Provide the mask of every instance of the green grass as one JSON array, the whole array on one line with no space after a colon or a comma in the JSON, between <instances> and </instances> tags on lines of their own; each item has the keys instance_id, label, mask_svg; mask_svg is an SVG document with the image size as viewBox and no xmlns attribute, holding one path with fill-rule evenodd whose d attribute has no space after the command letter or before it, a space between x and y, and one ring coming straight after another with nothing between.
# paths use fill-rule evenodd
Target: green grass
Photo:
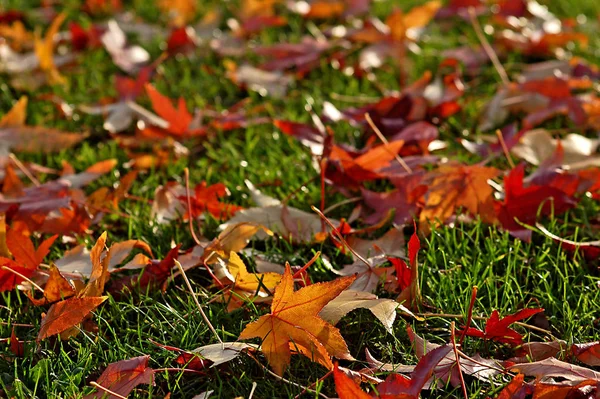
<instances>
[{"instance_id":1,"label":"green grass","mask_svg":"<svg viewBox=\"0 0 600 399\"><path fill-rule=\"evenodd\" d=\"M466 315L472 286L479 288L474 314L486 317L496 308L503 316L525 307L543 307L553 336L573 343L600 340L599 315L600 292L597 266L564 252L554 242L535 233L531 243L524 243L495 228L477 222L438 228L425 241L420 256L421 284L427 312ZM9 337L13 326L19 338L26 341L27 357L14 358L6 344L0 345L0 397L31 398L77 398L94 391L88 382L95 381L109 363L146 354L151 356L150 366L156 369L175 367L176 354L157 347L150 340L188 350L215 342L182 280L177 278L165 291L140 292L117 300L112 297L94 313L99 330L93 333L83 332L69 341L47 340L35 344L44 308L32 306L25 295L16 291L0 294L0 338ZM153 200L155 187L171 180L182 181L184 167L190 167L192 182L224 183L231 192L230 202L244 206L251 206L244 179L264 184L263 193L283 199L315 175L307 149L267 124L218 133L204 141L189 141L191 156L156 170L141 172L130 194ZM172 98L183 96L190 107L225 109L249 95L251 106L264 105L266 117L308 122L309 116L304 109L307 97L313 97L317 112L326 100L340 106L354 105L332 99L332 93L348 96L381 96L380 88L398 90L398 69L390 65L377 72L376 83L347 77L324 62L304 79L296 82L285 99L277 100L241 90L224 77L223 61L206 50L198 50L199 59L168 59L152 81L160 92ZM69 80L65 87L46 87L32 93L16 92L5 82L0 83L0 109L4 114L23 93L30 96L27 122L73 131L90 131L91 137L78 147L55 154L18 154L19 159L58 168L64 159L80 171L102 159L118 158L118 169L86 187L88 194L100 187L114 185L127 170L121 166L129 159L102 128L103 117L82 115L76 120L64 120L52 104L38 98L45 93L55 93L71 104L91 103L115 94L113 76L119 72L103 49L84 52L76 66L65 74ZM157 373L155 386L136 387L131 398L162 398L171 391L173 398L188 398L207 390L215 390L214 397L248 397L254 381L257 385L254 398L293 397L301 393L302 388L274 379L250 358L244 356L201 374L162 371ZM355 311L338 324L357 362L345 364L354 369L362 368L365 348L382 361L415 364L416 360L406 333L406 325L435 343L448 343L450 321L462 322L461 318L433 317L420 322L399 317L391 335L366 311ZM193 244L187 225L179 221L159 226L150 219L150 206L144 201L124 200L119 205L121 215L108 215L92 228L93 234L76 237L90 248L102 231L109 231L109 243L135 238L147 242L160 259L177 242L189 249ZM498 77L490 66L478 78L479 82L465 94L462 111L443 124L440 137L450 143L448 154L472 163L480 159L464 153L456 140L464 129L474 130L481 107L497 87ZM224 341L234 341L247 323L268 312L266 307L250 305L228 314L222 304L207 303L215 294L208 274L198 269L188 273L205 311ZM471 44L477 43L470 25L463 22L448 30L432 25L429 41L421 43L423 56L411 56L410 80L418 78L426 69L436 70L440 51L457 45L466 39ZM331 245L292 245L280 239L251 243L274 261L304 264L319 250L325 251L339 267L343 258ZM585 199L577 208L558 218L543 221L557 235L577 238L594 236L595 231L588 220L599 211L598 203ZM316 389L329 397L336 397L332 379L317 382L328 371L305 358L295 356L284 378L306 387L316 383ZM297 40L308 31L302 19L293 15L286 27L264 31L256 39L264 44ZM552 10L572 17L582 12L594 19L598 9L589 1L565 1L549 2ZM291 199L290 205L307 210L320 199L320 186L315 180ZM506 348L467 338L465 351L488 357L500 356ZM470 397L477 398L498 393L500 387L467 379ZM164 22L151 2L135 1L133 11L152 22ZM423 393L426 398L461 398L460 389L450 388ZM355 128L342 123L333 127L341 141L355 139ZM334 277L319 261L309 272L318 282ZM219 222L208 217L200 232L210 239L216 235ZM592 62L598 62L598 38L593 36L590 51L582 54ZM77 13L77 2L69 1L68 8L71 19L89 22L89 17ZM381 17L386 16L394 2L376 2L374 10ZM511 57L507 62L508 72L516 72L522 57ZM58 259L68 246L56 244L48 259ZM143 45L155 58L161 53L156 41ZM532 341L549 337L517 327ZM341 207L333 216L347 216L352 207ZM328 205L345 198L333 193L327 197ZM7 7L25 7L18 1L9 1ZM211 74L201 65L210 65ZM306 392L303 397L317 396Z\"/></svg>"}]
</instances>

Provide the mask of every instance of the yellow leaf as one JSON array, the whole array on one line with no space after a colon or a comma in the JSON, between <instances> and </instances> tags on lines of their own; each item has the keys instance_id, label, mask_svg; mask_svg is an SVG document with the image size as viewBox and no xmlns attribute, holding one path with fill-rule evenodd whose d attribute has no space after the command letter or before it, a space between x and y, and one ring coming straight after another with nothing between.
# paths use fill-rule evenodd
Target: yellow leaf
<instances>
[{"instance_id":1,"label":"yellow leaf","mask_svg":"<svg viewBox=\"0 0 600 399\"><path fill-rule=\"evenodd\" d=\"M54 38L57 34L66 17L66 13L60 13L54 20L48 29L43 39L40 36L39 30L35 32L34 43L34 49L40 63L40 69L47 73L49 81L52 85L58 83L62 84L66 82L65 78L60 75L54 63L53 56L55 44Z\"/></svg>"},{"instance_id":2,"label":"yellow leaf","mask_svg":"<svg viewBox=\"0 0 600 399\"><path fill-rule=\"evenodd\" d=\"M259 290L266 293L265 288L272 290L278 285L282 277L280 274L271 272L267 273L249 273L241 258L234 252L230 252L227 268L235 280L234 285L234 289L238 290L242 290L253 294Z\"/></svg>"},{"instance_id":3,"label":"yellow leaf","mask_svg":"<svg viewBox=\"0 0 600 399\"><path fill-rule=\"evenodd\" d=\"M261 349L267 358L275 373L282 375L285 369L289 365L291 356L291 349L306 356L330 369L333 367L331 356L343 359L351 359L347 346L339 330L319 317L319 313L325 305L336 297L355 281L355 276L340 278L329 282L310 285L295 292L293 275L288 264L280 283L275 290L273 301L270 314L262 316L256 321L247 325L240 335L238 339L246 339L258 337L262 339Z\"/></svg>"}]
</instances>

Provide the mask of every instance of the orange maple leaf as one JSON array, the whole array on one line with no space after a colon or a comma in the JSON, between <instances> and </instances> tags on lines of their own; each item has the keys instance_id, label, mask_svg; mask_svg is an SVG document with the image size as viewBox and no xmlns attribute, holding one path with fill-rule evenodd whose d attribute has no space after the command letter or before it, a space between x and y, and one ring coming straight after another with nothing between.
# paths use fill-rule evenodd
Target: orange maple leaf
<instances>
[{"instance_id":1,"label":"orange maple leaf","mask_svg":"<svg viewBox=\"0 0 600 399\"><path fill-rule=\"evenodd\" d=\"M493 203L493 191L487 181L497 176L500 172L495 168L476 165L468 166L455 164L442 166L430 175L433 179L427 194L425 206L420 215L420 231L429 231L428 221L437 224L444 222L455 213L458 208L463 207L473 215L479 215L484 222L492 223L496 220Z\"/></svg>"},{"instance_id":2,"label":"orange maple leaf","mask_svg":"<svg viewBox=\"0 0 600 399\"><path fill-rule=\"evenodd\" d=\"M190 136L204 132L204 130L189 128L195 118L189 113L183 96L178 99L177 107L173 106L170 98L163 95L150 84L146 84L145 88L154 110L158 115L169 123L169 127L163 130L175 137ZM156 128L151 128L152 132L160 136L160 131Z\"/></svg>"},{"instance_id":3,"label":"orange maple leaf","mask_svg":"<svg viewBox=\"0 0 600 399\"><path fill-rule=\"evenodd\" d=\"M238 338L245 339L259 337L263 339L261 349L276 374L282 375L291 358L291 349L306 356L330 369L334 368L330 356L343 359L351 359L347 346L339 330L319 317L318 314L325 305L336 297L355 280L355 276L346 277L323 283L312 284L295 292L293 285L294 280L288 264L280 284L276 287L270 314L262 316L256 321L247 325Z\"/></svg>"},{"instance_id":4,"label":"orange maple leaf","mask_svg":"<svg viewBox=\"0 0 600 399\"><path fill-rule=\"evenodd\" d=\"M59 334L61 339L67 339L78 334L80 330L78 326L80 323L85 322L91 318L91 312L106 300L108 297L102 295L106 283L110 277L108 266L110 262L110 252L102 258L106 244L107 234L105 231L98 239L91 251L90 256L92 264L92 271L88 283L83 287L78 288L77 296L54 303L49 309L41 324L37 339L38 342L52 335Z\"/></svg>"},{"instance_id":5,"label":"orange maple leaf","mask_svg":"<svg viewBox=\"0 0 600 399\"><path fill-rule=\"evenodd\" d=\"M169 15L170 19L170 22L173 26L180 27L184 26L194 18L197 10L197 6L199 3L194 0L158 0L157 4L161 11Z\"/></svg>"},{"instance_id":6,"label":"orange maple leaf","mask_svg":"<svg viewBox=\"0 0 600 399\"><path fill-rule=\"evenodd\" d=\"M385 22L390 29L390 35L392 39L399 42L405 40L407 37L407 30L414 28L421 28L427 25L433 18L442 5L440 1L435 0L427 2L423 5L415 7L406 13L403 13L400 9L396 10L389 15Z\"/></svg>"}]
</instances>

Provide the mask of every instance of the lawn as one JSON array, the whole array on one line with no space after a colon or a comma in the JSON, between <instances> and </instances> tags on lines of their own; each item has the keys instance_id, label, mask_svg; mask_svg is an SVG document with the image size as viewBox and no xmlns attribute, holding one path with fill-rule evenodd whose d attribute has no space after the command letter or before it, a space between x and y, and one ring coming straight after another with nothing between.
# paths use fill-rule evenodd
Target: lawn
<instances>
[{"instance_id":1,"label":"lawn","mask_svg":"<svg viewBox=\"0 0 600 399\"><path fill-rule=\"evenodd\" d=\"M187 119L182 132L173 128L185 112L168 119L164 97L158 110L144 86L128 98L171 123L164 129L141 117L118 132L108 132L106 111L90 115L88 107L113 103L121 96L115 84L118 75L139 79L142 71L121 67L92 32L80 50L67 38L52 49L58 55L74 55L66 65L57 65L63 82L55 81L51 69L8 73L0 53L0 119L24 96L28 97L26 125L44 127L42 135L27 136L31 131L0 122L0 160L3 166L1 208L9 231L38 245L54 234L59 234L46 256L31 268L29 278L44 287L50 266L80 243L91 249L103 232L107 232L107 247L129 239L147 243L153 259L162 260L178 244L180 260L196 246L186 214L185 172L187 167L195 207L193 228L203 245L216 239L232 211L224 203L246 208L256 207L247 180L265 194L318 218L310 206L321 208L331 220L349 219L354 230L345 239L378 239L395 228L401 236L390 249L377 240L388 256L409 262L408 241L416 230L420 240L417 284L423 297L403 303L413 311L413 317L400 309L390 331L366 309L355 309L336 323L355 361L339 360L339 365L358 372L368 366L365 349L382 362L415 366L420 361L406 327L431 343L449 344L454 327L464 353L497 360L502 372L486 381L465 373L464 386L469 398L495 398L515 374L505 361L519 355L519 344L461 335L466 323L480 330L495 309L503 317L527 308L543 308L543 312L512 326L526 343L565 341L564 345L600 342L600 279L597 250L575 250L542 233L536 223L559 237L579 242L597 240L600 183L595 149L587 156L577 146L564 148L574 152L570 162L591 160L589 168L567 167L566 155L535 164L520 156L508 133L499 141L494 131L514 123L524 132L544 128L552 138L565 139L567 133L598 139L600 103L595 97L600 79L599 3L589 0L544 2L562 22L560 29L581 35L548 49L504 48L499 36L503 29L514 29L507 16L491 15L487 4L477 17L513 86L530 65L560 58L586 67L585 79L566 72L555 79L570 83L566 96L554 93L552 80L530 91L570 108L528 125L540 109L529 103L500 120L489 129L481 129L486 107L505 83L483 49L474 73L461 59L453 63L445 52L463 46L478 48L482 42L465 8L446 18L430 16L418 38L404 37L395 42L377 35L374 43L398 49L379 66L362 72L357 68L367 43L346 37L343 44L332 37L331 28L366 19L365 14L316 18L300 15L276 0L273 15L287 19L281 24L262 21L256 31L230 36L230 19L249 20L239 2L200 2L182 24L156 2L126 1L121 10L101 5L112 1L65 1L42 8L40 4L10 0L0 3L0 26L12 27L7 10L18 10L26 31L44 33L59 11L67 17L59 30L66 33L72 21L87 29L128 12L135 17L126 40L147 50L151 85L172 104L182 97L189 113L201 115L200 127ZM0 291L0 398L77 398L103 391L93 385L110 363L148 355L154 383L136 385L127 398L190 398L210 390L214 397L343 397L324 363L294 353L287 371L277 377L264 354L254 350L216 367L201 367L191 361L178 363L182 352L166 350L161 344L187 351L218 342L199 312L196 299L222 341L235 342L248 324L271 311L251 294L234 311L219 300L229 287L219 285L202 262L186 271L194 297L176 267L170 267L158 283L141 284L148 268L113 272L103 294L108 296L83 324L76 323L77 334L67 339L39 335L49 304L35 305L28 297L27 281L5 270L20 261L5 233L0 233L1 286L15 277L26 286ZM435 131L439 150L418 134L389 156L394 141L381 118L374 120L391 142L387 147L362 118L324 122L332 135L318 133L311 115L322 115L332 103L339 110L364 107L385 97L402 95L428 71L442 80L429 90L442 90L452 111L426 103L423 118ZM335 281L337 271L354 260L337 236L312 232L307 241L294 236L293 226L283 235L262 218L275 236L252 238L245 249L235 248L251 272L266 261L279 265L306 265L319 251L321 255L306 271L312 283ZM371 212L360 189L378 192L404 190L407 179L401 172L392 177L348 163L313 154L300 128L345 148L351 159L380 145L384 166L399 168L404 159L416 162L411 171L425 190L391 206L380 198L374 202L382 206L381 223L365 221ZM297 64L281 72L277 82L257 90L254 82L243 84L242 65L261 66L276 55L254 47L299 42L306 36L333 44L300 72ZM480 165L494 169L492 186L482 179L490 197L471 210L469 197L478 196L481 188L439 191L440 197L465 196L447 215L431 204L436 176L438 185L456 176L437 174L450 161L468 168ZM511 206L530 209L523 226L483 211L483 204L506 204L506 180L523 164L529 188L539 189L533 205L525 199ZM41 195L34 188L109 159L117 161L89 184ZM162 206L156 189L178 184L180 212L163 222L152 209ZM398 5L404 12L424 5L425 1L399 1L372 1L366 15L385 21ZM177 23L196 27L196 42L168 50L166 41ZM422 390L422 398L464 397L463 387L442 379L437 389ZM86 136L72 146L60 145L55 151L40 142L58 140L51 128ZM216 202L195 194L193 188L202 183L225 186L228 192ZM380 281L374 291L380 298L398 298L398 272L379 275L394 281L395 289ZM555 355L561 360L599 372L600 356L591 364L565 351ZM461 139L474 143L490 139L497 147L488 153L467 151ZM40 215L44 196L67 197L67 204ZM32 52L32 38L15 39L0 29L0 41L24 44L17 52ZM57 219L57 211L65 208L81 210L83 216ZM555 179L556 175L577 179L572 193ZM291 135L276 120L302 123ZM136 170L131 186L119 193L125 175ZM112 291L112 287L132 276L131 289ZM330 162L323 185L318 162ZM364 379L362 388L373 393L376 382ZM31 199L39 209L27 213L24 204ZM385 379L389 372L375 369L369 375ZM272 293L261 280L254 292ZM583 122L572 116L575 108L585 113ZM358 204L364 204L359 218L351 218ZM524 148L533 153L548 141ZM518 232L533 230L529 238L519 238ZM391 266L383 258L374 270ZM24 350L15 354L15 337ZM124 261L144 251L137 247ZM395 114L396 123L411 118ZM478 292L470 309L473 286ZM367 176L355 185L359 171ZM260 338L242 341L260 345ZM227 265L230 254L220 253ZM419 163L429 155L438 159ZM527 12L523 19L536 19Z\"/></svg>"}]
</instances>

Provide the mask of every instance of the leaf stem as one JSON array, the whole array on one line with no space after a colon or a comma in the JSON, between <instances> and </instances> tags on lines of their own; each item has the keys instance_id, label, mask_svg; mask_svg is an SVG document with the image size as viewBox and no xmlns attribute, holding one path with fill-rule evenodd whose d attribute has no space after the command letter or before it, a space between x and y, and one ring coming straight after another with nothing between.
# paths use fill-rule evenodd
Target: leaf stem
<instances>
[{"instance_id":1,"label":"leaf stem","mask_svg":"<svg viewBox=\"0 0 600 399\"><path fill-rule=\"evenodd\" d=\"M459 376L463 393L465 399L469 399L464 378L461 367L460 362L460 357L459 355L455 337L455 322L453 321L450 326L451 340L453 351L455 356L457 369Z\"/></svg>"},{"instance_id":2,"label":"leaf stem","mask_svg":"<svg viewBox=\"0 0 600 399\"><path fill-rule=\"evenodd\" d=\"M510 81L507 74L496 53L489 43L485 37L482 29L473 7L469 7L468 12L471 23L474 29L475 33L483 48L486 54L491 61L494 66L504 85L508 85Z\"/></svg>"},{"instance_id":3,"label":"leaf stem","mask_svg":"<svg viewBox=\"0 0 600 399\"><path fill-rule=\"evenodd\" d=\"M412 169L408 165L398 154L392 152L389 148L390 143L375 124L369 114L370 113L365 113L364 117L369 125L379 138L384 144L386 151L392 155L393 155L397 162L402 166L405 171L409 173L413 173Z\"/></svg>"}]
</instances>

